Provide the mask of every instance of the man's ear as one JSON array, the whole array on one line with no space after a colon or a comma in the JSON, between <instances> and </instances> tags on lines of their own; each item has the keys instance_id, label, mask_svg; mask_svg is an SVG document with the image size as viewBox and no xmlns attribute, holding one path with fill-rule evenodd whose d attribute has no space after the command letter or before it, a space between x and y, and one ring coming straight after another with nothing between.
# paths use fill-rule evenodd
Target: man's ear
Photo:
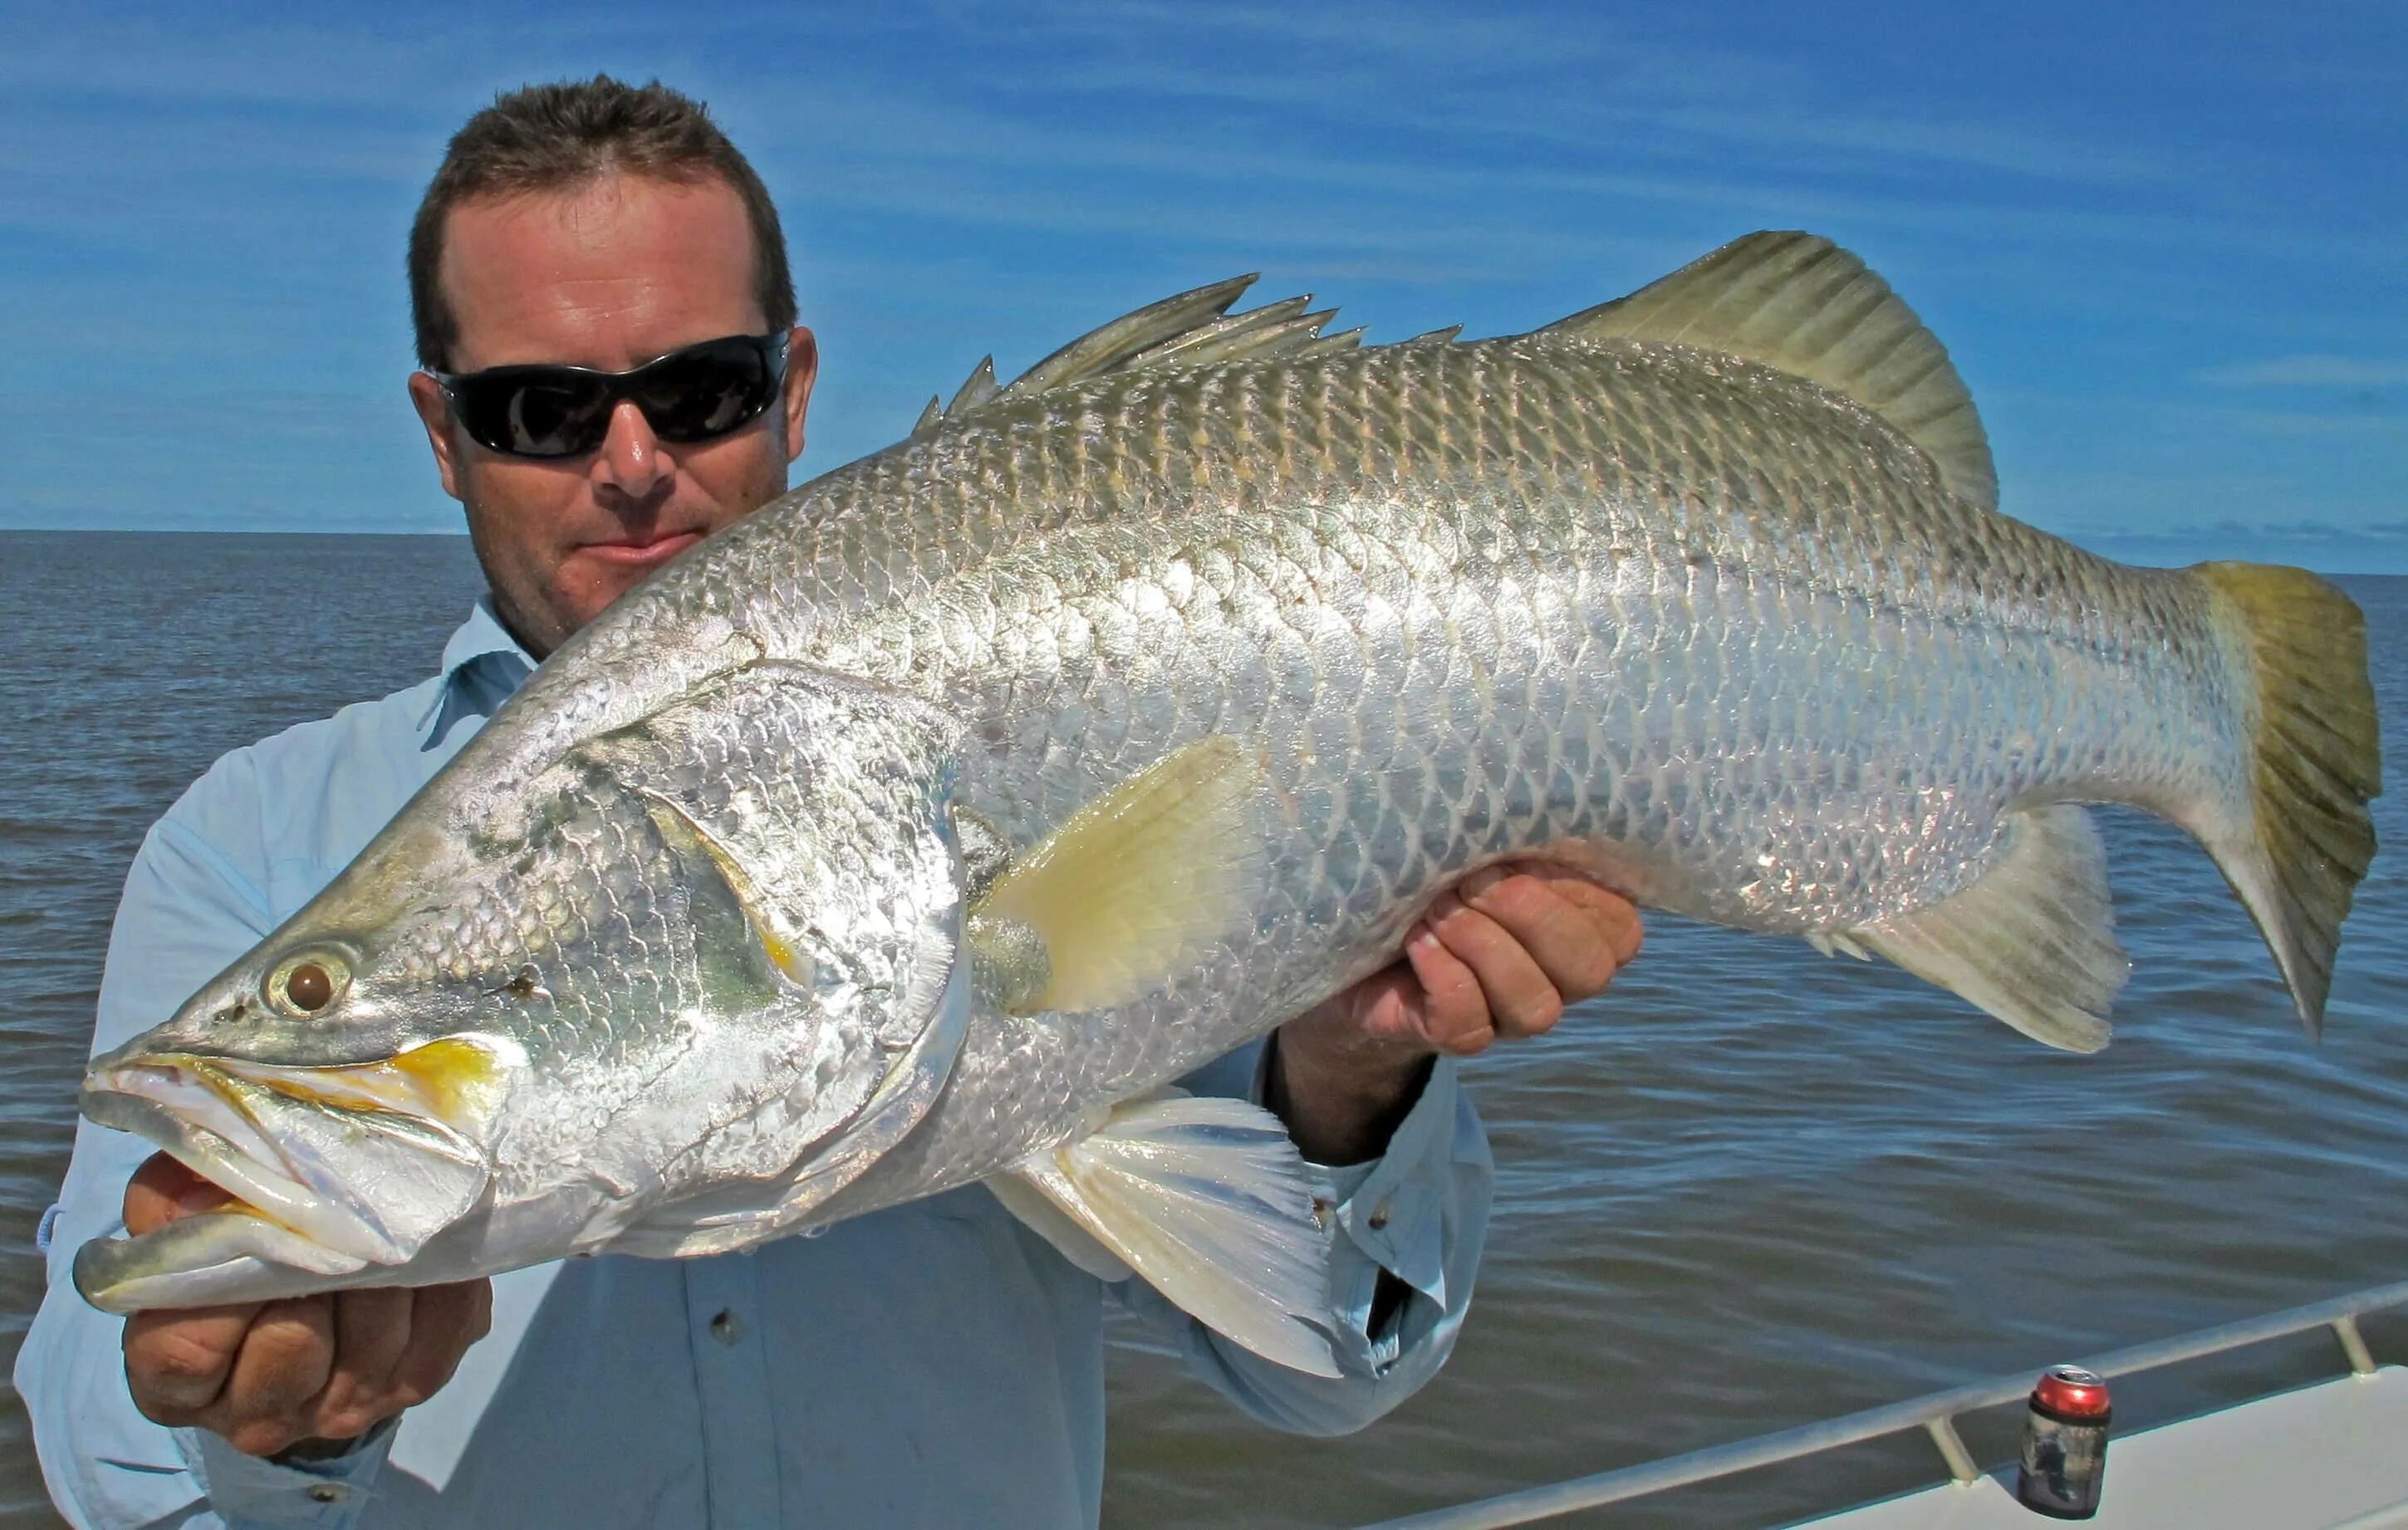
<instances>
[{"instance_id":1,"label":"man's ear","mask_svg":"<svg viewBox=\"0 0 2408 1530\"><path fill-rule=\"evenodd\" d=\"M443 491L456 500L465 499L461 484L462 474L448 404L435 377L423 370L411 373L407 385L413 405L420 418L437 465Z\"/></svg>"},{"instance_id":2,"label":"man's ear","mask_svg":"<svg viewBox=\"0 0 2408 1530\"><path fill-rule=\"evenodd\" d=\"M815 336L810 328L797 325L790 331L782 405L787 455L790 464L798 458L804 449L806 414L816 376L818 358Z\"/></svg>"}]
</instances>

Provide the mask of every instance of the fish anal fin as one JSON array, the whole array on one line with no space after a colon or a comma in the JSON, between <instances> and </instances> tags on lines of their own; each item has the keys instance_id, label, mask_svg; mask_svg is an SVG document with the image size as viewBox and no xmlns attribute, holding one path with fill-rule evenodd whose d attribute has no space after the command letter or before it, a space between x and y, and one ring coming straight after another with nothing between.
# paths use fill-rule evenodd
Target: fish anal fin
<instances>
[{"instance_id":1,"label":"fish anal fin","mask_svg":"<svg viewBox=\"0 0 2408 1530\"><path fill-rule=\"evenodd\" d=\"M1942 345L1902 299L1857 257L1822 237L1803 233L1765 231L1745 236L1629 295L1566 318L1540 332L1594 340L1654 340L1734 355L1813 381L1868 408L1908 437L1928 457L1949 493L1975 508L1995 510L1998 504L1995 465L1972 399Z\"/></svg>"},{"instance_id":2,"label":"fish anal fin","mask_svg":"<svg viewBox=\"0 0 2408 1530\"><path fill-rule=\"evenodd\" d=\"M2105 1046L2111 1034L2105 1014L2128 974L2128 962L2115 937L2101 841L2088 813L2076 806L2053 806L2024 810L2010 817L2002 846L1979 879L1935 905L1849 932L1864 947L1938 986L1946 988L2028 1037L2061 1050L2088 1053Z\"/></svg>"},{"instance_id":3,"label":"fish anal fin","mask_svg":"<svg viewBox=\"0 0 2408 1530\"><path fill-rule=\"evenodd\" d=\"M988 1181L1005 1206L1082 1268L1105 1280L1132 1270L1216 1333L1276 1363L1324 1378L1340 1375L1325 1326L1329 1321L1326 1237L1312 1211L1312 1193L1301 1156L1276 1117L1251 1103L1165 1090L1116 1107L1098 1132L1059 1149L1033 1156Z\"/></svg>"},{"instance_id":4,"label":"fish anal fin","mask_svg":"<svg viewBox=\"0 0 2408 1530\"><path fill-rule=\"evenodd\" d=\"M1226 736L1211 736L1189 744L1102 794L1001 874L971 912L992 928L1025 927L1042 942L1044 986L1014 1006L1014 1012L1092 1009L1125 1002L1154 989L1242 915L1254 899L1264 851L1254 816L1266 770L1260 751Z\"/></svg>"}]
</instances>

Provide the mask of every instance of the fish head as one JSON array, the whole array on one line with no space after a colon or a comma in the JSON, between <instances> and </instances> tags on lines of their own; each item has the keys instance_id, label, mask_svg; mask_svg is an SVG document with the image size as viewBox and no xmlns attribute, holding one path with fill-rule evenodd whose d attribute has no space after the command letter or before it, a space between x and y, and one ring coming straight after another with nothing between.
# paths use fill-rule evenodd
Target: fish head
<instances>
[{"instance_id":1,"label":"fish head","mask_svg":"<svg viewBox=\"0 0 2408 1530\"><path fill-rule=\"evenodd\" d=\"M528 1042L480 999L474 975L464 971L428 981L398 957L405 931L359 925L340 916L342 900L322 897L187 1000L168 1022L93 1060L83 1080L80 1108L94 1122L140 1135L237 1197L230 1215L254 1217L318 1249L332 1263L399 1265L481 1200L493 1180L499 1117L531 1060Z\"/></svg>"},{"instance_id":2,"label":"fish head","mask_svg":"<svg viewBox=\"0 0 2408 1530\"><path fill-rule=\"evenodd\" d=\"M695 1202L771 1226L781 1182L913 1070L950 1064L923 1043L967 1008L962 867L947 808L953 732L923 709L779 677L729 681L570 747L508 786L437 779L315 900L160 1026L92 1064L81 1104L95 1122L140 1133L240 1199L237 1208L341 1259L404 1267L444 1231L475 1220L479 1258L496 1269L602 1246L620 1231ZM176 1305L134 1240L111 1272L141 1267L148 1305ZM452 1266L399 1280L458 1278Z\"/></svg>"}]
</instances>

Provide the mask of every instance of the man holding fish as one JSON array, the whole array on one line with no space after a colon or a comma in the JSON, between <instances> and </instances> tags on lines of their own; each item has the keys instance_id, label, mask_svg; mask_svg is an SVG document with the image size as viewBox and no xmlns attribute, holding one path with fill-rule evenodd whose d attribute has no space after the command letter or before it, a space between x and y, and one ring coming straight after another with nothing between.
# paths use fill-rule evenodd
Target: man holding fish
<instances>
[{"instance_id":1,"label":"man holding fish","mask_svg":"<svg viewBox=\"0 0 2408 1530\"><path fill-rule=\"evenodd\" d=\"M1550 1029L1568 1004L1598 994L1640 944L1633 907L1588 879L1549 865L1507 863L1474 874L1405 934L1401 959L1189 1082L1268 1105L1308 1161L1325 1238L1333 1376L1289 1368L1213 1333L1141 1280L1101 1284L972 1186L757 1249L680 1260L574 1259L465 1281L136 1311L122 1330L68 1285L68 1255L86 1239L215 1215L236 1196L135 1138L83 1124L50 1238L51 1290L18 1365L52 1496L78 1525L1092 1524L1101 1491L1103 1298L1117 1291L1213 1384L1262 1419L1308 1433L1359 1428L1428 1380L1450 1351L1469 1297L1490 1189L1486 1150L1452 1059ZM439 677L223 759L151 830L129 879L104 977L95 1051L151 1026L317 894L549 653L659 566L781 494L800 450L818 354L796 312L777 217L757 177L691 101L601 79L507 95L458 135L421 208L408 265L423 370L408 382L447 493L462 501L490 593L449 643ZM303 1012L331 998L344 974L305 960L279 979Z\"/></svg>"}]
</instances>

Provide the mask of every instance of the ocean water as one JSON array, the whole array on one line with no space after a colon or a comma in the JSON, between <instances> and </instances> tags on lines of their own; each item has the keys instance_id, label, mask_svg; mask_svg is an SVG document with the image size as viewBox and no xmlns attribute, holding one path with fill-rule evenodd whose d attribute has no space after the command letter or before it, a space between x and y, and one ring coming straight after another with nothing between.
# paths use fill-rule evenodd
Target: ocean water
<instances>
[{"instance_id":1,"label":"ocean water","mask_svg":"<svg viewBox=\"0 0 2408 1530\"><path fill-rule=\"evenodd\" d=\"M1899 972L1659 917L1639 963L1546 1040L1497 1050L1471 1070L1499 1165L1498 1199L1477 1303L1449 1369L1387 1421L1344 1440L1294 1439L1259 1428L1135 1342L1116 1347L1106 1523L1129 1526L1340 1526L1656 1457L2408 1276L2408 879L2392 851L2378 859L2348 929L2323 1043L2302 1037L2255 932L2201 851L2164 824L2107 814L2120 928L2136 965L2110 1051L2089 1059L2053 1054ZM11 1357L41 1289L33 1230L61 1175L108 921L123 869L147 824L221 751L425 675L477 588L462 539L0 534L0 1365ZM1693 1528L1767 1524L1931 1477L1929 1450L1914 1437L1561 1523ZM2118 1423L2143 1424L2334 1370L2329 1341L2314 1336L2234 1360L2192 1366L2120 1389ZM2408 718L2408 579L2346 579L2368 612L2386 718ZM51 1525L21 1408L0 1395L0 1530ZM1995 1416L1968 1430L1978 1456L2003 1459L2013 1419ZM2408 1359L2408 1323L2372 1325L2378 1357ZM2408 845L2399 797L2377 808L2385 842Z\"/></svg>"}]
</instances>

